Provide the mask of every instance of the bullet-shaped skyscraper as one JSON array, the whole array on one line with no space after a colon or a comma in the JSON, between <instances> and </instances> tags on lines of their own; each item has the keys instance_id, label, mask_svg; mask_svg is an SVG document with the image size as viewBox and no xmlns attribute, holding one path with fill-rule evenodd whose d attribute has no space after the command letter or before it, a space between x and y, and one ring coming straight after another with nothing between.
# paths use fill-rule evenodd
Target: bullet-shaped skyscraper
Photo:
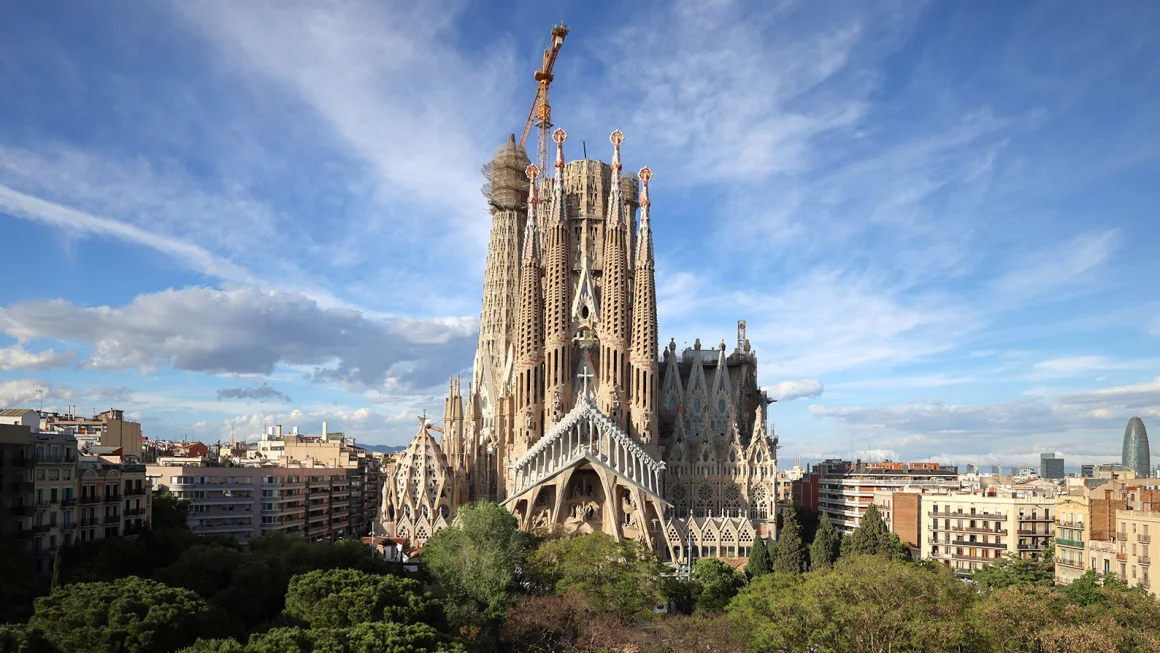
<instances>
[{"instance_id":1,"label":"bullet-shaped skyscraper","mask_svg":"<svg viewBox=\"0 0 1160 653\"><path fill-rule=\"evenodd\" d=\"M1134 470L1139 478L1145 478L1150 476L1150 449L1145 425L1139 417L1132 417L1129 421L1124 434L1121 464Z\"/></svg>"}]
</instances>

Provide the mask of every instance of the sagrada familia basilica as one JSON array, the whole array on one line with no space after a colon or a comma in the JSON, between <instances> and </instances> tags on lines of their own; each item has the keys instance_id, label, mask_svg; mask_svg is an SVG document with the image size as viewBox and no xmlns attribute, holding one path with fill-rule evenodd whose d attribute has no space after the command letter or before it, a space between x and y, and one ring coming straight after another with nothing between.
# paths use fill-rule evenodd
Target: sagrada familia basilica
<instances>
[{"instance_id":1,"label":"sagrada familia basilica","mask_svg":"<svg viewBox=\"0 0 1160 653\"><path fill-rule=\"evenodd\" d=\"M612 132L612 164L586 158L564 162L565 131L556 129L554 175L545 178L512 137L484 169L492 220L473 379L465 389L459 379L451 379L441 428L424 419L417 435L401 455L385 490L381 525L387 535L404 537L421 546L435 532L449 525L459 505L485 497L510 509L524 530L598 531L642 542L668 561L685 561L691 549L695 556L746 557L755 537L773 538L777 441L766 415L769 399L756 383L757 361L739 321L736 348L695 346L678 351L675 342L659 343L648 167L634 175L621 172L621 131Z\"/></svg>"}]
</instances>

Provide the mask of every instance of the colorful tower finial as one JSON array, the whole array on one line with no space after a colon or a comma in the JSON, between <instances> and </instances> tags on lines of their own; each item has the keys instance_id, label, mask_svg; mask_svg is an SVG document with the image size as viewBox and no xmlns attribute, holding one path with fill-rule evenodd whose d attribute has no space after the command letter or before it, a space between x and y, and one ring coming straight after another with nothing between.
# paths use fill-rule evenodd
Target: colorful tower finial
<instances>
[{"instance_id":1,"label":"colorful tower finial","mask_svg":"<svg viewBox=\"0 0 1160 653\"><path fill-rule=\"evenodd\" d=\"M524 170L529 180L529 193L528 200L529 212L535 212L535 202L538 196L537 191L536 180L540 173L540 169L535 164L531 164Z\"/></svg>"},{"instance_id":2,"label":"colorful tower finial","mask_svg":"<svg viewBox=\"0 0 1160 653\"><path fill-rule=\"evenodd\" d=\"M552 137L556 144L556 156L555 161L556 177L559 178L562 176L562 170L564 166L563 145L567 138L566 132L561 128L557 128L553 133Z\"/></svg>"},{"instance_id":3,"label":"colorful tower finial","mask_svg":"<svg viewBox=\"0 0 1160 653\"><path fill-rule=\"evenodd\" d=\"M644 167L639 171L638 176L641 182L640 201L640 206L642 211L641 220L645 221L649 220L649 209L650 203L648 185L652 177L652 172L650 168Z\"/></svg>"},{"instance_id":4,"label":"colorful tower finial","mask_svg":"<svg viewBox=\"0 0 1160 653\"><path fill-rule=\"evenodd\" d=\"M614 149L611 166L615 180L619 181L621 167L620 146L624 140L624 134L619 130L614 130L610 136L610 142L614 145Z\"/></svg>"}]
</instances>

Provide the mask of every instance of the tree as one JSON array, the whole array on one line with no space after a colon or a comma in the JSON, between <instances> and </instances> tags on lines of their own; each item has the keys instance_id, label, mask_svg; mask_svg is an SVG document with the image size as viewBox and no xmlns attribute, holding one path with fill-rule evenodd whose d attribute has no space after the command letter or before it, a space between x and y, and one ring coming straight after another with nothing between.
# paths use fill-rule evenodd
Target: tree
<instances>
[{"instance_id":1,"label":"tree","mask_svg":"<svg viewBox=\"0 0 1160 653\"><path fill-rule=\"evenodd\" d=\"M810 570L821 570L830 569L838 557L841 544L841 535L830 519L828 513L822 512L818 529L810 549Z\"/></svg>"},{"instance_id":2,"label":"tree","mask_svg":"<svg viewBox=\"0 0 1160 653\"><path fill-rule=\"evenodd\" d=\"M448 642L446 638L427 624L409 624L374 622L343 628L325 628L303 629L295 627L274 629L251 636L246 649L247 653L410 653L420 651L435 653L463 653L463 648L459 644Z\"/></svg>"},{"instance_id":3,"label":"tree","mask_svg":"<svg viewBox=\"0 0 1160 653\"><path fill-rule=\"evenodd\" d=\"M442 615L434 598L423 590L422 585L413 579L390 576L377 576L351 569L313 571L296 576L291 580L286 597L285 615L315 628L328 628L345 627L371 622L385 621L401 623L441 623Z\"/></svg>"},{"instance_id":4,"label":"tree","mask_svg":"<svg viewBox=\"0 0 1160 653\"><path fill-rule=\"evenodd\" d=\"M246 653L247 647L233 639L199 639L191 646L180 650L178 653Z\"/></svg>"},{"instance_id":5,"label":"tree","mask_svg":"<svg viewBox=\"0 0 1160 653\"><path fill-rule=\"evenodd\" d=\"M739 632L744 633L752 650L771 651L848 651L937 652L990 650L977 645L967 614L974 599L972 590L949 574L931 573L914 565L900 564L878 556L857 556L838 563L832 572L794 575L773 574L756 579L736 596L727 609Z\"/></svg>"},{"instance_id":6,"label":"tree","mask_svg":"<svg viewBox=\"0 0 1160 653\"><path fill-rule=\"evenodd\" d=\"M750 551L748 562L745 569L745 574L751 578L772 572L772 560L764 539L759 534L756 538Z\"/></svg>"},{"instance_id":7,"label":"tree","mask_svg":"<svg viewBox=\"0 0 1160 653\"><path fill-rule=\"evenodd\" d=\"M21 624L0 624L0 651L7 653L60 653L58 649L46 641L38 631Z\"/></svg>"},{"instance_id":8,"label":"tree","mask_svg":"<svg viewBox=\"0 0 1160 653\"><path fill-rule=\"evenodd\" d=\"M983 591L988 592L1012 586L1042 586L1049 587L1054 584L1054 567L1039 560L1024 558L1008 553L1003 556L997 563L984 567L973 574L971 578Z\"/></svg>"},{"instance_id":9,"label":"tree","mask_svg":"<svg viewBox=\"0 0 1160 653\"><path fill-rule=\"evenodd\" d=\"M876 505L871 504L861 519L859 527L855 530L852 536L851 547L852 553L859 555L892 555L892 550L889 540L888 531L885 523Z\"/></svg>"},{"instance_id":10,"label":"tree","mask_svg":"<svg viewBox=\"0 0 1160 653\"><path fill-rule=\"evenodd\" d=\"M516 518L508 511L494 502L479 501L459 508L454 523L449 527L435 533L423 548L422 560L450 601L454 621L460 624L471 621L470 614L477 614L494 623L502 620L518 589L532 544L532 536L519 530Z\"/></svg>"},{"instance_id":11,"label":"tree","mask_svg":"<svg viewBox=\"0 0 1160 653\"><path fill-rule=\"evenodd\" d=\"M28 625L43 633L46 640L63 651L99 651L106 653L166 652L190 645L199 638L216 633L222 617L193 592L182 588L171 588L155 581L129 576L113 582L79 583L54 589L50 595L36 600L35 611Z\"/></svg>"},{"instance_id":12,"label":"tree","mask_svg":"<svg viewBox=\"0 0 1160 653\"><path fill-rule=\"evenodd\" d=\"M745 578L729 565L715 558L703 558L696 561L692 574L693 580L700 586L695 599L697 607L708 612L718 612L724 609L730 601L745 584Z\"/></svg>"},{"instance_id":13,"label":"tree","mask_svg":"<svg viewBox=\"0 0 1160 653\"><path fill-rule=\"evenodd\" d=\"M781 573L799 573L804 569L806 561L806 553L796 516L792 508L785 508L782 513L783 517L783 526L774 548L773 559L773 571Z\"/></svg>"},{"instance_id":14,"label":"tree","mask_svg":"<svg viewBox=\"0 0 1160 653\"><path fill-rule=\"evenodd\" d=\"M890 549L891 558L898 562L913 562L913 558L909 546L894 532L888 533L888 541Z\"/></svg>"},{"instance_id":15,"label":"tree","mask_svg":"<svg viewBox=\"0 0 1160 653\"><path fill-rule=\"evenodd\" d=\"M544 543L531 555L530 564L533 578L539 588L563 596L576 592L585 596L589 605L595 610L613 614L625 622L633 622L652 615L655 605L665 599L663 575L664 567L652 552L637 542L630 540L617 540L604 533L596 532L583 535L566 537Z\"/></svg>"},{"instance_id":16,"label":"tree","mask_svg":"<svg viewBox=\"0 0 1160 653\"><path fill-rule=\"evenodd\" d=\"M152 498L150 526L152 530L188 530L187 520L189 511L190 501L179 499L170 492L155 492Z\"/></svg>"}]
</instances>

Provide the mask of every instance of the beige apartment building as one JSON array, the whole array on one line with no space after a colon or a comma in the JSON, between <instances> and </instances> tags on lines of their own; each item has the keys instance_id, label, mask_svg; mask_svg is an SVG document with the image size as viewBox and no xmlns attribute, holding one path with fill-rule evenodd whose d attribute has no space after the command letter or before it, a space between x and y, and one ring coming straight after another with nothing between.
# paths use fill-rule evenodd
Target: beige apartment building
<instances>
[{"instance_id":1,"label":"beige apartment building","mask_svg":"<svg viewBox=\"0 0 1160 653\"><path fill-rule=\"evenodd\" d=\"M147 474L155 489L172 492L176 498L191 501L187 524L194 533L228 535L242 541L272 533L302 536L311 541L330 540L357 536L350 531L350 479L355 470L324 467L289 466L235 467L204 467L148 465Z\"/></svg>"},{"instance_id":2,"label":"beige apartment building","mask_svg":"<svg viewBox=\"0 0 1160 653\"><path fill-rule=\"evenodd\" d=\"M1152 510L1128 510L1116 510L1117 528L1113 544L1114 550L1110 552L1105 551L1093 552L1091 556L1094 567L1103 575L1116 573L1120 580L1133 587L1142 585L1150 594L1157 594L1150 580L1151 560L1151 535L1160 533L1160 513Z\"/></svg>"},{"instance_id":3,"label":"beige apartment building","mask_svg":"<svg viewBox=\"0 0 1160 653\"><path fill-rule=\"evenodd\" d=\"M1133 587L1139 585L1154 595L1157 591L1151 582L1151 536L1160 532L1160 491L1155 484L1143 485L1148 480L1129 477L1123 480L1088 479L1083 485L1069 486L1069 495L1058 497L1057 506L1058 512L1055 567L1057 584L1069 584L1092 569L1101 576L1113 574L1121 581Z\"/></svg>"},{"instance_id":4,"label":"beige apartment building","mask_svg":"<svg viewBox=\"0 0 1160 653\"><path fill-rule=\"evenodd\" d=\"M124 463L97 456L82 456L77 468L79 484L78 507L79 530L77 538L82 541L121 536L136 536L147 526L151 511L151 494L146 475L146 465L134 463Z\"/></svg>"},{"instance_id":5,"label":"beige apartment building","mask_svg":"<svg viewBox=\"0 0 1160 653\"><path fill-rule=\"evenodd\" d=\"M142 432L140 423L125 419L123 410L111 409L89 418L80 417L73 414L45 413L40 422L41 430L65 433L73 436L78 444L78 450L84 453L96 453L90 450L95 447L110 447L121 450L124 456L131 456L139 459L143 456Z\"/></svg>"},{"instance_id":6,"label":"beige apartment building","mask_svg":"<svg viewBox=\"0 0 1160 653\"><path fill-rule=\"evenodd\" d=\"M1009 554L1025 558L1036 558L1048 547L1055 535L1052 515L1055 508L1055 497L1037 493L998 488L984 490L937 495L929 494L922 497L924 517L922 521L922 557L935 560L953 569L960 575L969 575Z\"/></svg>"}]
</instances>

